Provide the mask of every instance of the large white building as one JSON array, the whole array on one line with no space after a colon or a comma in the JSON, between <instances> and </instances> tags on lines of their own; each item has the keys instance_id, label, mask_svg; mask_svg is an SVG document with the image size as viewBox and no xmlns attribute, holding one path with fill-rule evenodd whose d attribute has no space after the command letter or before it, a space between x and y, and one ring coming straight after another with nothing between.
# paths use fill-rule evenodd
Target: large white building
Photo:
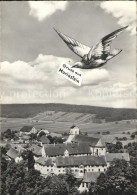
<instances>
[{"instance_id":1,"label":"large white building","mask_svg":"<svg viewBox=\"0 0 137 195\"><path fill-rule=\"evenodd\" d=\"M64 174L68 172L66 171L71 171L77 179L78 178L83 178L85 172L105 172L107 169L107 164L104 156L97 157L93 156L71 156L65 157L59 156L61 157L52 157L54 158L43 157L39 158L35 163L35 169L39 170L43 176L51 172L58 175L59 174Z\"/></svg>"},{"instance_id":2,"label":"large white building","mask_svg":"<svg viewBox=\"0 0 137 195\"><path fill-rule=\"evenodd\" d=\"M100 156L105 155L106 151L105 147L101 144L100 140L99 140L95 138L94 142L93 144L85 143L72 143L54 144L45 144L43 148L42 149L42 156L52 157L63 156L81 156L79 155L86 156L90 156L88 155L96 156Z\"/></svg>"},{"instance_id":3,"label":"large white building","mask_svg":"<svg viewBox=\"0 0 137 195\"><path fill-rule=\"evenodd\" d=\"M114 159L125 159L128 163L130 159L128 153L109 153L111 154L107 154L104 156L68 156L48 157L40 157L40 158L36 160L35 165L34 164L35 169L40 171L42 175L56 174L57 175L62 174L66 174L66 173L71 171L77 179L81 179L81 183L78 189L80 192L87 191L89 187L91 182L96 182L98 176L102 173L106 172L111 163Z\"/></svg>"},{"instance_id":4,"label":"large white building","mask_svg":"<svg viewBox=\"0 0 137 195\"><path fill-rule=\"evenodd\" d=\"M88 191L89 186L91 182L95 182L100 173L104 173L111 164L112 161L116 158L120 159L124 159L129 162L129 154L121 153L120 154L106 153L106 150L105 143L99 138L85 136L80 134L79 128L75 126L72 126L70 130L70 134L67 140L62 144L43 144L43 147L38 147L31 149L34 153L35 157L35 166L34 164L35 169L40 171L42 175L46 176L52 174L66 174L68 171L73 173L76 178L81 179L81 183L78 189L80 192L84 191Z\"/></svg>"}]
</instances>

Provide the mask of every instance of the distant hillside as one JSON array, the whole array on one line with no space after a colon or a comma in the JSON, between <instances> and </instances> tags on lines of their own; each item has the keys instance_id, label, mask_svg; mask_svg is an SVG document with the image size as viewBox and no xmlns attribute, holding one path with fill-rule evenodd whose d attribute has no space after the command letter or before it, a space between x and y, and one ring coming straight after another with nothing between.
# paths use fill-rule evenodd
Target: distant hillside
<instances>
[{"instance_id":1,"label":"distant hillside","mask_svg":"<svg viewBox=\"0 0 137 195\"><path fill-rule=\"evenodd\" d=\"M5 104L1 105L1 117L14 118L24 118L33 117L40 113L47 111L56 111L68 112L83 113L96 114L96 118L99 119L106 119L106 121L118 121L123 120L136 119L137 117L136 113L136 109L132 109L116 108L97 107L93 106L80 105L60 104L55 104L52 103L48 104Z\"/></svg>"}]
</instances>

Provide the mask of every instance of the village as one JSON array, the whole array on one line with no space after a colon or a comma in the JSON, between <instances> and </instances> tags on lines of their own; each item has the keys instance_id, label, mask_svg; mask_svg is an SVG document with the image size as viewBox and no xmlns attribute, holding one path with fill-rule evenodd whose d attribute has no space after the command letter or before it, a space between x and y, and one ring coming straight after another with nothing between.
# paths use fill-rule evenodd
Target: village
<instances>
[{"instance_id":1,"label":"village","mask_svg":"<svg viewBox=\"0 0 137 195\"><path fill-rule=\"evenodd\" d=\"M25 151L31 151L33 154L35 162L34 165L35 170L40 171L41 175L45 178L48 176L64 174L71 172L74 176L80 183L78 190L81 193L89 190L90 182L95 182L101 173L105 173L111 164L114 159L123 159L128 163L130 163L129 153L125 152L119 153L109 153L108 149L108 145L116 145L117 141L116 139L108 139L107 136L100 137L96 136L92 137L84 134L76 125L71 125L69 134L65 133L63 135L56 133L51 133L47 130L41 129L37 129L33 126L23 126L19 131L14 133L13 139L7 139L5 134L8 133L13 133L7 130L3 137L3 142L6 143L8 142L10 146L9 146L8 150L5 155L6 160L9 161L13 160L17 163L19 163L23 160L22 153Z\"/></svg>"}]
</instances>

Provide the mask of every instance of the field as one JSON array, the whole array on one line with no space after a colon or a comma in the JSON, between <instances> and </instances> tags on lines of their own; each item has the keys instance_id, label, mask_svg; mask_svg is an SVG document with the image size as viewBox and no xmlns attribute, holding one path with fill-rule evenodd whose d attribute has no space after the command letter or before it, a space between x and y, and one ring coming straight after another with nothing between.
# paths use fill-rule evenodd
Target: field
<instances>
[{"instance_id":1,"label":"field","mask_svg":"<svg viewBox=\"0 0 137 195\"><path fill-rule=\"evenodd\" d=\"M35 118L12 118L2 118L1 121L2 121L1 130L4 131L9 128L12 130L16 130L19 131L22 127L26 125L30 125L34 126L38 129L45 129L49 131L50 132L54 132L61 133L65 132L69 133L70 127L74 124L73 120L72 122L62 121L61 122L56 120L52 121L47 121L42 119L44 118L39 118L43 120L38 120L38 118L37 118L33 117ZM127 132L129 131L130 133L136 130L136 123L133 119L133 121L130 121L130 123L127 123L127 121L119 121L117 125L116 122L101 123L101 124L90 122L89 123L75 122L75 124L79 127L81 132L87 132L90 136L90 134L94 134L98 132L102 133L103 132L109 131L111 135L112 134L115 134L116 137L127 137ZM123 134L123 132L126 132L126 134Z\"/></svg>"},{"instance_id":2,"label":"field","mask_svg":"<svg viewBox=\"0 0 137 195\"><path fill-rule=\"evenodd\" d=\"M42 113L40 113L30 119L31 120L34 122L38 122L43 121L41 122L47 121L51 121L68 122L73 123L75 122L79 124L79 123L92 122L96 115L94 114L88 114L78 113L70 112L66 112L58 111L60 112L50 111L46 111Z\"/></svg>"},{"instance_id":3,"label":"field","mask_svg":"<svg viewBox=\"0 0 137 195\"><path fill-rule=\"evenodd\" d=\"M50 121L50 116L51 118L53 114L53 120L57 119L61 120L55 114L60 112L63 115L64 112L64 119L62 118L63 121L68 121L68 122L73 119L77 121L79 117L79 121L84 122L90 122L93 118L98 119L104 119L108 122L118 121L125 120L137 119L137 114L136 109L118 108L99 107L95 106L78 105L64 104L56 104L51 103L47 104L2 104L1 107L1 117L12 118L29 118L36 117L38 121L43 119L42 118ZM82 120L82 116L83 114L84 118Z\"/></svg>"}]
</instances>

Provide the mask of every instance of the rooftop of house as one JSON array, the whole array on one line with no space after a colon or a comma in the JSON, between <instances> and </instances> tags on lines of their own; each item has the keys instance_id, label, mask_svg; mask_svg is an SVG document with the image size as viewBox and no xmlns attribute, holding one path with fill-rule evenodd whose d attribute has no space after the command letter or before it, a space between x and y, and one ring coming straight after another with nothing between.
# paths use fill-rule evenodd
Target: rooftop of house
<instances>
[{"instance_id":1,"label":"rooftop of house","mask_svg":"<svg viewBox=\"0 0 137 195\"><path fill-rule=\"evenodd\" d=\"M75 135L73 139L72 138L72 142L77 143L87 143L93 146L97 146L96 145L100 139L98 138L90 137L82 135Z\"/></svg>"},{"instance_id":2,"label":"rooftop of house","mask_svg":"<svg viewBox=\"0 0 137 195\"><path fill-rule=\"evenodd\" d=\"M48 136L44 135L43 136L39 138L39 142L40 141L44 144L49 144L50 142L50 140L46 137Z\"/></svg>"},{"instance_id":3,"label":"rooftop of house","mask_svg":"<svg viewBox=\"0 0 137 195\"><path fill-rule=\"evenodd\" d=\"M41 133L39 132L44 132L45 134L49 134L49 131L47 130L42 129L38 132Z\"/></svg>"},{"instance_id":4,"label":"rooftop of house","mask_svg":"<svg viewBox=\"0 0 137 195\"><path fill-rule=\"evenodd\" d=\"M12 159L16 159L19 155L19 153L17 152L18 151L13 148L11 148L7 151L6 155Z\"/></svg>"},{"instance_id":5,"label":"rooftop of house","mask_svg":"<svg viewBox=\"0 0 137 195\"><path fill-rule=\"evenodd\" d=\"M30 132L33 127L34 126L23 126L20 131L25 132Z\"/></svg>"},{"instance_id":6,"label":"rooftop of house","mask_svg":"<svg viewBox=\"0 0 137 195\"><path fill-rule=\"evenodd\" d=\"M40 157L37 161L36 159L36 163L37 163L44 166L53 166L53 160L51 158L45 157Z\"/></svg>"},{"instance_id":7,"label":"rooftop of house","mask_svg":"<svg viewBox=\"0 0 137 195\"><path fill-rule=\"evenodd\" d=\"M95 183L100 174L100 172L85 172L82 182L88 183L92 183L91 182Z\"/></svg>"},{"instance_id":8,"label":"rooftop of house","mask_svg":"<svg viewBox=\"0 0 137 195\"><path fill-rule=\"evenodd\" d=\"M101 138L102 142L106 144L107 143L111 143L116 144L117 141L114 136L110 135L102 135Z\"/></svg>"},{"instance_id":9,"label":"rooftop of house","mask_svg":"<svg viewBox=\"0 0 137 195\"><path fill-rule=\"evenodd\" d=\"M60 156L64 155L64 153L67 149L70 155L79 154L91 154L90 148L88 144L84 143L76 144L78 143L64 143L62 144L48 144L44 145L45 151L47 156L57 156L62 155Z\"/></svg>"},{"instance_id":10,"label":"rooftop of house","mask_svg":"<svg viewBox=\"0 0 137 195\"><path fill-rule=\"evenodd\" d=\"M121 159L122 160L123 159L127 161L128 163L130 160L129 153L109 153L107 154L106 155L106 160L107 162L111 162L115 159Z\"/></svg>"},{"instance_id":11,"label":"rooftop of house","mask_svg":"<svg viewBox=\"0 0 137 195\"><path fill-rule=\"evenodd\" d=\"M18 151L22 152L26 149L20 144L16 144L12 143L11 144L10 143L11 147Z\"/></svg>"},{"instance_id":12,"label":"rooftop of house","mask_svg":"<svg viewBox=\"0 0 137 195\"><path fill-rule=\"evenodd\" d=\"M56 157L56 164L58 167L65 166L78 166L82 165L87 166L85 165L90 166L90 165L93 166L105 166L106 164L105 157L103 156L98 157L92 156L75 156L63 157L59 156L61 157Z\"/></svg>"},{"instance_id":13,"label":"rooftop of house","mask_svg":"<svg viewBox=\"0 0 137 195\"><path fill-rule=\"evenodd\" d=\"M35 145L37 144L32 144L29 149L30 150L32 151L34 155L39 156L43 155L42 154L41 149L42 151L42 147Z\"/></svg>"}]
</instances>

